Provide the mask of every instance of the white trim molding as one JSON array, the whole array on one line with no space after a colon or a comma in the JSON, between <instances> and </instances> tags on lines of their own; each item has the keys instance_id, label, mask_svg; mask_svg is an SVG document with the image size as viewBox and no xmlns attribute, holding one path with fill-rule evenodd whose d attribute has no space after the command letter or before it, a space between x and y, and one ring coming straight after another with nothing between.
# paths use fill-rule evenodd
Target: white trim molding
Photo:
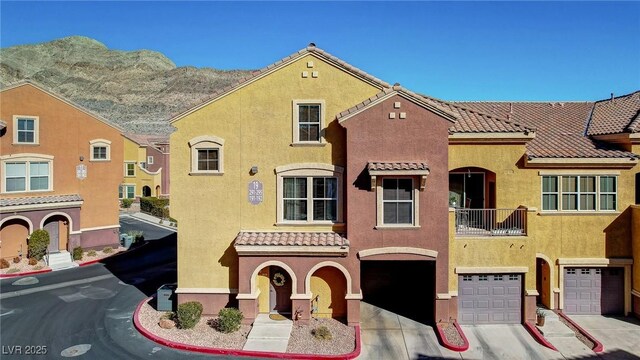
<instances>
[{"instance_id":1,"label":"white trim molding","mask_svg":"<svg viewBox=\"0 0 640 360\"><path fill-rule=\"evenodd\" d=\"M326 144L325 135L325 131L326 123L325 119L326 115L326 107L324 99L294 99L292 102L292 145L305 145L309 144L313 145ZM319 105L319 119L318 140L302 141L299 138L299 105Z\"/></svg>"},{"instance_id":2,"label":"white trim molding","mask_svg":"<svg viewBox=\"0 0 640 360\"><path fill-rule=\"evenodd\" d=\"M32 221L28 218L24 216L20 215L9 215L9 216L1 218L0 221L0 226L6 222L10 220L12 220L16 219L25 221L28 225L29 227L28 230L30 235L34 230Z\"/></svg>"},{"instance_id":3,"label":"white trim molding","mask_svg":"<svg viewBox=\"0 0 640 360\"><path fill-rule=\"evenodd\" d=\"M27 115L13 115L13 134L12 145L18 145L35 146L39 145L39 136L40 132L39 127L39 116ZM33 142L18 142L18 120L32 120L34 124L33 135L34 137Z\"/></svg>"},{"instance_id":4,"label":"white trim molding","mask_svg":"<svg viewBox=\"0 0 640 360\"><path fill-rule=\"evenodd\" d=\"M615 168L630 168L638 164L638 158L531 158L525 157L525 167L556 167L563 166L575 168L587 168L591 167L608 168L608 167Z\"/></svg>"},{"instance_id":5,"label":"white trim molding","mask_svg":"<svg viewBox=\"0 0 640 360\"><path fill-rule=\"evenodd\" d=\"M62 202L41 204L25 205L16 205L12 206L0 207L0 213L5 213L21 211L38 210L61 209L81 207L83 205L83 201L73 201L71 202Z\"/></svg>"},{"instance_id":6,"label":"white trim molding","mask_svg":"<svg viewBox=\"0 0 640 360\"><path fill-rule=\"evenodd\" d=\"M549 296L550 297L549 301L549 305L550 309L554 309L555 303L552 288L555 277L554 271L555 265L551 260L549 257L542 253L536 253L536 258L540 258L546 262L549 268L549 285L550 289Z\"/></svg>"},{"instance_id":7,"label":"white trim molding","mask_svg":"<svg viewBox=\"0 0 640 360\"><path fill-rule=\"evenodd\" d=\"M73 224L73 220L71 216L65 212L57 211L58 212L53 212L48 214L41 219L40 225L40 229L44 229L44 227L45 221L54 216L61 216L66 217L69 223L69 230L70 232L74 229Z\"/></svg>"},{"instance_id":8,"label":"white trim molding","mask_svg":"<svg viewBox=\"0 0 640 360\"><path fill-rule=\"evenodd\" d=\"M249 245L236 245L235 248L237 253L243 255L255 255L276 254L280 256L286 255L309 256L346 256L349 252L349 246L291 246Z\"/></svg>"},{"instance_id":9,"label":"white trim molding","mask_svg":"<svg viewBox=\"0 0 640 360\"><path fill-rule=\"evenodd\" d=\"M190 149L191 163L189 175L220 175L224 174L224 146L225 140L219 137L212 135L202 135L192 138L188 143ZM198 150L216 150L218 157L218 170L198 170Z\"/></svg>"},{"instance_id":10,"label":"white trim molding","mask_svg":"<svg viewBox=\"0 0 640 360\"><path fill-rule=\"evenodd\" d=\"M311 287L311 278L316 271L324 267L332 267L338 269L344 276L346 280L346 296L353 296L357 295L352 292L352 279L350 274L348 270L342 265L338 263L331 261L323 261L313 266L307 273L305 277L305 289L306 293L310 296L312 295L310 285Z\"/></svg>"},{"instance_id":11,"label":"white trim molding","mask_svg":"<svg viewBox=\"0 0 640 360\"><path fill-rule=\"evenodd\" d=\"M540 295L538 291L535 289L525 289L525 295L528 296L538 296Z\"/></svg>"},{"instance_id":12,"label":"white trim molding","mask_svg":"<svg viewBox=\"0 0 640 360\"><path fill-rule=\"evenodd\" d=\"M529 273L529 267L455 267L455 274L481 274L504 273Z\"/></svg>"},{"instance_id":13,"label":"white trim molding","mask_svg":"<svg viewBox=\"0 0 640 360\"><path fill-rule=\"evenodd\" d=\"M427 249L410 247L384 247L382 248L377 248L362 250L358 252L358 257L362 259L371 256L379 255L398 254L406 254L423 256L430 257L435 259L438 255L437 251Z\"/></svg>"},{"instance_id":14,"label":"white trim molding","mask_svg":"<svg viewBox=\"0 0 640 360\"><path fill-rule=\"evenodd\" d=\"M291 278L292 286L292 294L297 294L297 278L295 272L288 265L283 262L276 260L270 260L262 263L255 268L252 274L250 279L250 283L251 293L255 294L258 289L256 280L259 272L266 267L271 266L278 266L283 269L288 273Z\"/></svg>"},{"instance_id":15,"label":"white trim molding","mask_svg":"<svg viewBox=\"0 0 640 360\"><path fill-rule=\"evenodd\" d=\"M581 266L583 265L593 267L597 267L618 266L633 265L633 258L560 258L556 261L558 265L573 266Z\"/></svg>"},{"instance_id":16,"label":"white trim molding","mask_svg":"<svg viewBox=\"0 0 640 360\"><path fill-rule=\"evenodd\" d=\"M95 162L106 162L111 160L111 155L110 157L111 149L111 141L110 141L106 139L95 139L89 141L90 147L90 151L89 155L90 161ZM106 158L104 159L98 159L94 157L94 148L96 147L105 147L106 149Z\"/></svg>"}]
</instances>

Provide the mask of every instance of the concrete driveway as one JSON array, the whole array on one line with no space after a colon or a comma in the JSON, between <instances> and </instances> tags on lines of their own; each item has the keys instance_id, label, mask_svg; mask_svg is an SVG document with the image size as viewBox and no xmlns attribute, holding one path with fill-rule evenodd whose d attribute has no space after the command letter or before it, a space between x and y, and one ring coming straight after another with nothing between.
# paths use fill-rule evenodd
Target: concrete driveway
<instances>
[{"instance_id":1,"label":"concrete driveway","mask_svg":"<svg viewBox=\"0 0 640 360\"><path fill-rule=\"evenodd\" d=\"M610 317L595 315L571 315L570 318L576 322L581 327L591 334L604 345L604 352L597 355L603 359L640 359L640 321L631 317Z\"/></svg>"},{"instance_id":2,"label":"concrete driveway","mask_svg":"<svg viewBox=\"0 0 640 360\"><path fill-rule=\"evenodd\" d=\"M462 359L537 359L541 360L552 359L565 359L561 354L557 352L538 344L522 325L515 325L465 325L461 326L468 340L470 345L468 350L460 354Z\"/></svg>"}]
</instances>

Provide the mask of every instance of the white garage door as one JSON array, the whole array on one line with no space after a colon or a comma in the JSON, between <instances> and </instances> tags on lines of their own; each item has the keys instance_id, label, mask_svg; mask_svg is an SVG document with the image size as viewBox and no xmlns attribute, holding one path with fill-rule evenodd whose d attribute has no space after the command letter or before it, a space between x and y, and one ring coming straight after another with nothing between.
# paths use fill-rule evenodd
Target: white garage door
<instances>
[{"instance_id":1,"label":"white garage door","mask_svg":"<svg viewBox=\"0 0 640 360\"><path fill-rule=\"evenodd\" d=\"M459 275L458 321L462 324L521 324L522 274L478 274L476 275Z\"/></svg>"},{"instance_id":2,"label":"white garage door","mask_svg":"<svg viewBox=\"0 0 640 360\"><path fill-rule=\"evenodd\" d=\"M620 314L624 312L624 270L621 268L565 268L564 281L564 311L568 314Z\"/></svg>"}]
</instances>

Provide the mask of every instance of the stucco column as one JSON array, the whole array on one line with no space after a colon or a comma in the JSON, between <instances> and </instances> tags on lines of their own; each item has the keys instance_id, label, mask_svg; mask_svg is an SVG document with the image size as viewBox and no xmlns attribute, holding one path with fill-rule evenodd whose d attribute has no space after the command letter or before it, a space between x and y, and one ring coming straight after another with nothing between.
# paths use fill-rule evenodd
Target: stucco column
<instances>
[{"instance_id":1,"label":"stucco column","mask_svg":"<svg viewBox=\"0 0 640 360\"><path fill-rule=\"evenodd\" d=\"M72 250L76 247L81 246L81 233L70 233L69 236L69 243L68 247L71 251Z\"/></svg>"},{"instance_id":2,"label":"stucco column","mask_svg":"<svg viewBox=\"0 0 640 360\"><path fill-rule=\"evenodd\" d=\"M360 299L347 299L347 322L349 326L353 326L361 324L360 323Z\"/></svg>"},{"instance_id":3,"label":"stucco column","mask_svg":"<svg viewBox=\"0 0 640 360\"><path fill-rule=\"evenodd\" d=\"M238 308L244 316L242 322L242 323L246 325L250 325L254 322L256 317L258 313L258 304L257 297L255 297L251 294L238 294L237 298L238 302Z\"/></svg>"},{"instance_id":4,"label":"stucco column","mask_svg":"<svg viewBox=\"0 0 640 360\"><path fill-rule=\"evenodd\" d=\"M449 322L450 318L451 318L450 313L450 308L451 296L437 296L435 302L435 310L434 308L435 315L435 319L434 317L436 323L441 322Z\"/></svg>"},{"instance_id":5,"label":"stucco column","mask_svg":"<svg viewBox=\"0 0 640 360\"><path fill-rule=\"evenodd\" d=\"M311 317L311 294L294 294L291 296L292 302L292 318L300 324L304 325L308 324Z\"/></svg>"}]
</instances>

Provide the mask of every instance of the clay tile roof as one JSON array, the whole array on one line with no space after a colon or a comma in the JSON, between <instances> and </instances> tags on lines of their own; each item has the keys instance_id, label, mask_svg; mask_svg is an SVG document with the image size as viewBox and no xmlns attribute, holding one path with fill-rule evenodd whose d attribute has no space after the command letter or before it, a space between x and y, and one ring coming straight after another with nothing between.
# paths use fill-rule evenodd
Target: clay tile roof
<instances>
[{"instance_id":1,"label":"clay tile roof","mask_svg":"<svg viewBox=\"0 0 640 360\"><path fill-rule=\"evenodd\" d=\"M588 135L599 135L621 133L633 133L640 132L640 90L633 93L611 99L598 101L594 105L593 111L589 125Z\"/></svg>"},{"instance_id":2,"label":"clay tile roof","mask_svg":"<svg viewBox=\"0 0 640 360\"><path fill-rule=\"evenodd\" d=\"M378 171L382 171L405 170L429 170L428 164L424 162L369 162L367 167L370 172L371 170Z\"/></svg>"},{"instance_id":3,"label":"clay tile roof","mask_svg":"<svg viewBox=\"0 0 640 360\"><path fill-rule=\"evenodd\" d=\"M34 205L56 203L75 202L83 200L80 195L76 194L71 195L62 195L40 196L29 197L13 198L4 198L0 199L0 207L16 206L27 205Z\"/></svg>"},{"instance_id":4,"label":"clay tile roof","mask_svg":"<svg viewBox=\"0 0 640 360\"><path fill-rule=\"evenodd\" d=\"M307 54L314 54L341 67L348 72L352 73L374 84L380 88L391 88L389 84L338 58L315 46L312 42L306 47L267 66L261 69L253 71L247 76L226 87L215 92L208 97L204 98L201 103L196 105L189 109L171 117L171 122L176 121L186 114L211 102L225 94L239 88L253 80L278 67L287 63L291 60L297 59Z\"/></svg>"},{"instance_id":5,"label":"clay tile roof","mask_svg":"<svg viewBox=\"0 0 640 360\"><path fill-rule=\"evenodd\" d=\"M619 149L614 145L592 139L585 135L587 125L594 103L590 102L460 102L461 106L492 116L503 118L509 116L512 121L523 126L534 128L536 132L536 137L527 143L527 156L534 158L636 158L635 154Z\"/></svg>"},{"instance_id":6,"label":"clay tile roof","mask_svg":"<svg viewBox=\"0 0 640 360\"><path fill-rule=\"evenodd\" d=\"M235 240L235 245L256 246L334 246L338 247L349 246L349 240L340 234L332 232L239 232Z\"/></svg>"}]
</instances>

